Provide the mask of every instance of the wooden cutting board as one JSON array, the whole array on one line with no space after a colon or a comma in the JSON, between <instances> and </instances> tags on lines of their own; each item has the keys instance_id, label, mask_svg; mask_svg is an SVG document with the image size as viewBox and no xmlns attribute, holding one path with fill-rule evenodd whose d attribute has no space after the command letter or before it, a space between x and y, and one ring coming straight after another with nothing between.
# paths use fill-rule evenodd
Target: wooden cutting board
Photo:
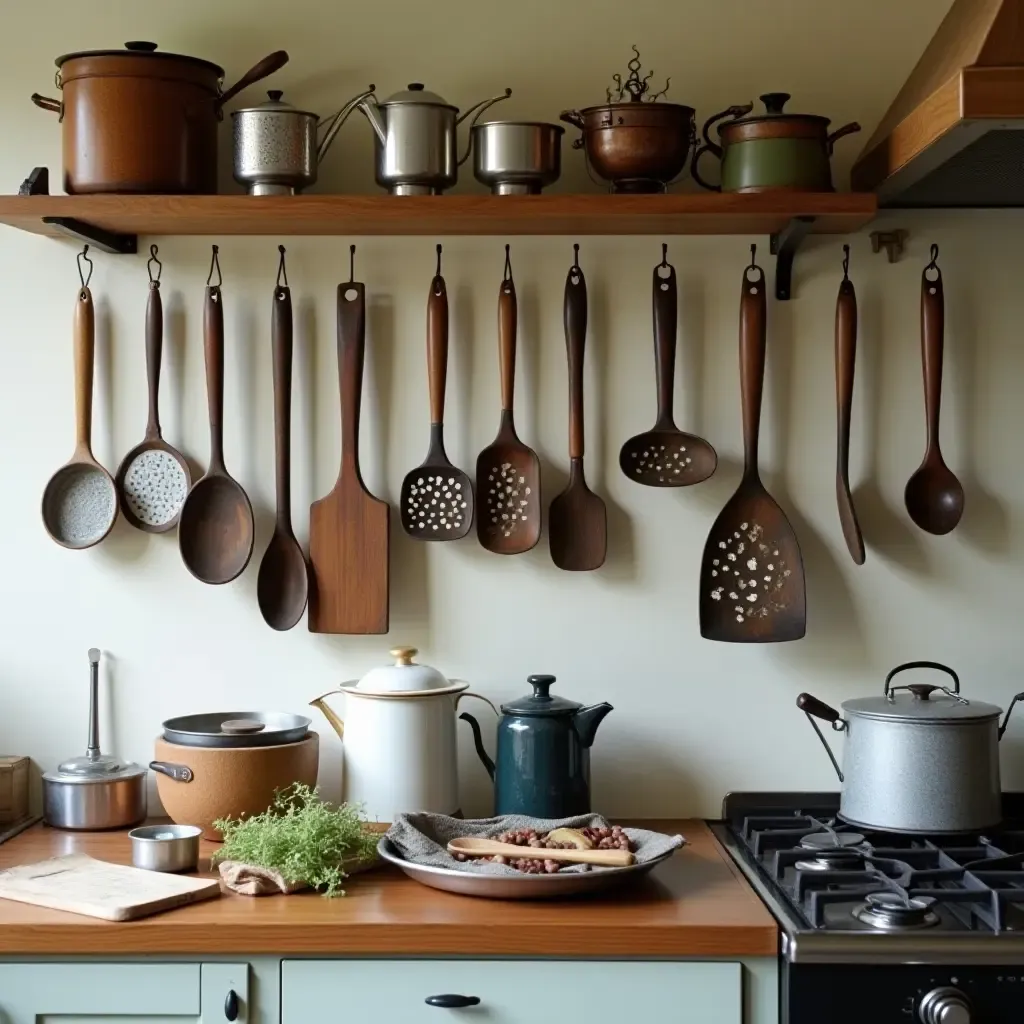
<instances>
[{"instance_id":1,"label":"wooden cutting board","mask_svg":"<svg viewBox=\"0 0 1024 1024\"><path fill-rule=\"evenodd\" d=\"M83 854L73 854L0 871L0 898L12 900L113 921L128 921L215 896L220 892L217 879L178 876L100 861Z\"/></svg>"}]
</instances>

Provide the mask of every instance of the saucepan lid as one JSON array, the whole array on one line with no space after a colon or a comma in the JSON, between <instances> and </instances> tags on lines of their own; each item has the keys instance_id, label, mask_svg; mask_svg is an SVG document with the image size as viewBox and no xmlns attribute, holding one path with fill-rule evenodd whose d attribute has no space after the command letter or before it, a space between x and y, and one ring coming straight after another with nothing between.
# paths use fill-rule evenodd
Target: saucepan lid
<instances>
[{"instance_id":1,"label":"saucepan lid","mask_svg":"<svg viewBox=\"0 0 1024 1024\"><path fill-rule=\"evenodd\" d=\"M122 761L115 757L108 755L97 754L93 756L87 754L66 760L59 765L56 771L43 773L43 779L50 782L83 783L106 782L146 774L147 769L135 763Z\"/></svg>"},{"instance_id":2,"label":"saucepan lid","mask_svg":"<svg viewBox=\"0 0 1024 1024\"><path fill-rule=\"evenodd\" d=\"M308 717L277 712L230 711L187 715L169 719L162 723L163 738L170 743L198 747L245 747L274 746L298 742L306 737L311 721Z\"/></svg>"}]
</instances>

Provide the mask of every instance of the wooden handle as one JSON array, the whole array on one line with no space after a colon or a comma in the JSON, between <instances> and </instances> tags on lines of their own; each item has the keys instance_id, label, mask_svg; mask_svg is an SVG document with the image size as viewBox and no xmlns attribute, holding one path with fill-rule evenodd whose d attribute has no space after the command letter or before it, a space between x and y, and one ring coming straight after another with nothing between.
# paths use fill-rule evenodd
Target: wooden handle
<instances>
[{"instance_id":1,"label":"wooden handle","mask_svg":"<svg viewBox=\"0 0 1024 1024\"><path fill-rule=\"evenodd\" d=\"M149 407L146 440L161 439L161 431L158 408L159 402L159 389L162 359L163 327L163 317L162 300L158 281L151 281L147 304L145 330L145 343Z\"/></svg>"},{"instance_id":2,"label":"wooden handle","mask_svg":"<svg viewBox=\"0 0 1024 1024\"><path fill-rule=\"evenodd\" d=\"M670 429L675 427L673 416L674 385L677 333L677 285L675 268L668 264L661 264L653 271L653 317L655 341L655 356L658 405L657 428ZM667 276L662 276L660 272L667 266L669 271Z\"/></svg>"},{"instance_id":3,"label":"wooden handle","mask_svg":"<svg viewBox=\"0 0 1024 1024\"><path fill-rule=\"evenodd\" d=\"M84 287L78 290L73 323L76 419L76 454L89 454L91 450L91 431L94 365L95 333L94 307L90 290Z\"/></svg>"},{"instance_id":4,"label":"wooden handle","mask_svg":"<svg viewBox=\"0 0 1024 1024\"><path fill-rule=\"evenodd\" d=\"M448 852L471 856L492 856L499 855L517 859L523 858L549 860L567 863L586 863L609 867L622 867L632 865L635 860L634 856L629 850L599 850L551 849L524 847L488 839L467 837L453 840L448 845Z\"/></svg>"},{"instance_id":5,"label":"wooden handle","mask_svg":"<svg viewBox=\"0 0 1024 1024\"><path fill-rule=\"evenodd\" d=\"M448 352L448 306L445 282L442 276L438 275L433 278L428 299L427 320L427 362L431 425L443 424Z\"/></svg>"},{"instance_id":6,"label":"wooden handle","mask_svg":"<svg viewBox=\"0 0 1024 1024\"><path fill-rule=\"evenodd\" d=\"M944 297L941 271L936 267L932 267L937 279L929 281L927 268L922 274L921 293L921 329L926 415L929 449L937 447L939 442L939 431L944 340Z\"/></svg>"},{"instance_id":7,"label":"wooden handle","mask_svg":"<svg viewBox=\"0 0 1024 1024\"><path fill-rule=\"evenodd\" d=\"M249 86L268 76L287 64L289 57L288 53L282 49L268 55L251 68L233 85L219 96L215 102L216 108L219 110L236 95Z\"/></svg>"},{"instance_id":8,"label":"wooden handle","mask_svg":"<svg viewBox=\"0 0 1024 1024\"><path fill-rule=\"evenodd\" d=\"M766 294L764 273L760 267L751 266L744 269L740 313L740 367L745 476L757 478L759 430L766 350Z\"/></svg>"},{"instance_id":9,"label":"wooden handle","mask_svg":"<svg viewBox=\"0 0 1024 1024\"><path fill-rule=\"evenodd\" d=\"M272 314L272 336L275 448L277 507L277 522L279 527L290 529L290 441L293 341L293 326L290 288L278 285L274 291Z\"/></svg>"},{"instance_id":10,"label":"wooden handle","mask_svg":"<svg viewBox=\"0 0 1024 1024\"><path fill-rule=\"evenodd\" d=\"M834 723L840 720L840 713L809 693L800 693L796 701L798 708L808 714L830 723Z\"/></svg>"},{"instance_id":11,"label":"wooden handle","mask_svg":"<svg viewBox=\"0 0 1024 1024\"><path fill-rule=\"evenodd\" d=\"M574 265L567 274L564 301L564 324L568 360L570 417L569 428L569 452L571 460L582 458L584 454L584 415L583 370L587 324L587 294L585 278L581 269Z\"/></svg>"},{"instance_id":12,"label":"wooden handle","mask_svg":"<svg viewBox=\"0 0 1024 1024\"><path fill-rule=\"evenodd\" d=\"M222 426L223 404L224 329L221 288L207 286L204 310L204 352L207 380L208 402L211 437L211 454L209 472L224 469L223 456L223 431Z\"/></svg>"},{"instance_id":13,"label":"wooden handle","mask_svg":"<svg viewBox=\"0 0 1024 1024\"><path fill-rule=\"evenodd\" d=\"M365 292L363 283L349 282L338 286L337 301L338 356L342 427L342 476L349 474L358 479L359 428L365 347Z\"/></svg>"},{"instance_id":14,"label":"wooden handle","mask_svg":"<svg viewBox=\"0 0 1024 1024\"><path fill-rule=\"evenodd\" d=\"M845 480L848 474L849 440L857 338L857 318L858 314L855 290L853 284L847 277L840 284L837 300L835 324L835 358L837 413L837 437L838 441L837 472Z\"/></svg>"},{"instance_id":15,"label":"wooden handle","mask_svg":"<svg viewBox=\"0 0 1024 1024\"><path fill-rule=\"evenodd\" d=\"M509 279L502 282L499 290L498 311L498 330L502 412L512 412L514 403L514 384L517 338L517 300L513 281Z\"/></svg>"}]
</instances>

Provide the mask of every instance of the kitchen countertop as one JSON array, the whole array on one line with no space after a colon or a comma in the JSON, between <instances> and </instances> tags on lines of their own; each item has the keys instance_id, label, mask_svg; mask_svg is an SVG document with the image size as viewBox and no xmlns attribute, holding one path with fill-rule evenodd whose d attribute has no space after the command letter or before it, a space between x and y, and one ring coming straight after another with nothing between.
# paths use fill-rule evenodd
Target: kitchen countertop
<instances>
[{"instance_id":1,"label":"kitchen countertop","mask_svg":"<svg viewBox=\"0 0 1024 1024\"><path fill-rule=\"evenodd\" d=\"M668 820L636 823L687 838L689 843L647 877L625 888L572 900L507 902L452 895L422 886L388 866L349 878L346 897L329 900L313 893L255 898L231 894L134 922L114 923L0 899L0 955L130 955L151 954L531 956L726 957L776 955L778 948L777 925L703 822L698 820ZM65 833L38 825L0 846L0 869L79 851L107 861L130 863L130 845L125 833ZM200 863L205 868L216 844L203 842Z\"/></svg>"}]
</instances>

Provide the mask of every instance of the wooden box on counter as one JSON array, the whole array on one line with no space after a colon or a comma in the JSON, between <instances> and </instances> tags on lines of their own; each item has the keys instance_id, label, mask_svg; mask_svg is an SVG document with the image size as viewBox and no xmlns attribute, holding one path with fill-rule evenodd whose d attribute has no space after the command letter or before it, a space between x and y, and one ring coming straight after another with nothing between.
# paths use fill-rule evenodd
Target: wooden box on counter
<instances>
[{"instance_id":1,"label":"wooden box on counter","mask_svg":"<svg viewBox=\"0 0 1024 1024\"><path fill-rule=\"evenodd\" d=\"M25 756L12 755L8 756L0 755L0 825L13 824L29 816L29 777L30 759Z\"/></svg>"}]
</instances>

